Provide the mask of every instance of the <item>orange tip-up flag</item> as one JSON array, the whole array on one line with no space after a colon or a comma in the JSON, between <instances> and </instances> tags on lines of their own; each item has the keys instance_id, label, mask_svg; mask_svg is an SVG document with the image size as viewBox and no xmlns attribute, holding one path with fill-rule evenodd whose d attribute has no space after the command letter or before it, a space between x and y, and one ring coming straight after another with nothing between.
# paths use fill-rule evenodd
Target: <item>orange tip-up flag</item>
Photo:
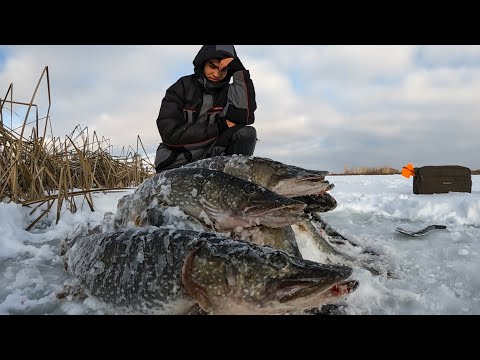
<instances>
[{"instance_id":1,"label":"orange tip-up flag","mask_svg":"<svg viewBox=\"0 0 480 360\"><path fill-rule=\"evenodd\" d=\"M402 176L406 177L407 179L411 176L415 176L415 171L413 165L410 163L403 167L402 168L402 173L401 171Z\"/></svg>"}]
</instances>

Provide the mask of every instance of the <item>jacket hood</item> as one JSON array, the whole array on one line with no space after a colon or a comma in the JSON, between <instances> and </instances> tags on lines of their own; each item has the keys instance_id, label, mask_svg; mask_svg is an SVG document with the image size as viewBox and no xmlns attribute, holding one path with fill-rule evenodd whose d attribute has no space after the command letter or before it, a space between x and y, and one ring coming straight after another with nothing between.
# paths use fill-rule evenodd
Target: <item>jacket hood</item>
<instances>
[{"instance_id":1,"label":"jacket hood","mask_svg":"<svg viewBox=\"0 0 480 360\"><path fill-rule=\"evenodd\" d=\"M193 61L194 68L201 68L204 62L209 59L213 59L213 58L222 60L222 59L230 57L236 57L236 53L234 45L203 45L197 54Z\"/></svg>"}]
</instances>

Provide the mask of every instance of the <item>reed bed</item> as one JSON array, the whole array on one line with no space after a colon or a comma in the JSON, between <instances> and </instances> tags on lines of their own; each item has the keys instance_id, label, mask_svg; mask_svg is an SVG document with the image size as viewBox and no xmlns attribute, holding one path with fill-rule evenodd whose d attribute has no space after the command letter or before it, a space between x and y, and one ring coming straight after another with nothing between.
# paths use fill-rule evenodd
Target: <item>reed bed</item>
<instances>
[{"instance_id":1,"label":"reed bed","mask_svg":"<svg viewBox=\"0 0 480 360\"><path fill-rule=\"evenodd\" d=\"M10 85L4 98L0 98L0 199L5 202L13 202L32 208L31 215L38 209L41 213L25 230L30 230L38 221L51 211L56 211L56 222L58 223L63 205L73 213L77 211L76 198L82 196L90 208L94 212L93 192L118 191L137 186L148 177L154 175L154 169L138 136L136 149L129 147L118 156L114 156L109 140L98 136L96 132L89 133L88 128L81 128L78 124L72 132L63 139L53 136L49 113L51 104L48 68L46 66L38 82L30 102L21 102L13 99L13 84ZM26 113L23 125L16 129L9 128L3 114L14 114L20 106ZM34 101L41 82L45 81L48 98L47 110L44 116L40 115L39 106ZM33 114L34 120L28 123L29 114ZM28 128L32 131L27 135ZM143 157L139 150L143 150Z\"/></svg>"}]
</instances>

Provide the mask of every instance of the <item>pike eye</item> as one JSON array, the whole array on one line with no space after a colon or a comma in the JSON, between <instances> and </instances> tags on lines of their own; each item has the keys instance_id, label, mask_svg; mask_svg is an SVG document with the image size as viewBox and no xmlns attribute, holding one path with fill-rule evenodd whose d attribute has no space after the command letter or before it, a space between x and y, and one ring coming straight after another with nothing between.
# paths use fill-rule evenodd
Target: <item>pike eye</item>
<instances>
[{"instance_id":1,"label":"pike eye","mask_svg":"<svg viewBox=\"0 0 480 360\"><path fill-rule=\"evenodd\" d=\"M277 170L281 169L282 166L281 165L277 163L273 163L272 165L271 163L271 167L275 170Z\"/></svg>"},{"instance_id":2,"label":"pike eye","mask_svg":"<svg viewBox=\"0 0 480 360\"><path fill-rule=\"evenodd\" d=\"M284 255L280 253L274 253L267 257L272 266L280 270L282 269L288 265L288 261Z\"/></svg>"},{"instance_id":3,"label":"pike eye","mask_svg":"<svg viewBox=\"0 0 480 360\"><path fill-rule=\"evenodd\" d=\"M249 183L245 185L244 188L245 193L250 194L255 192L256 186L254 184L250 183Z\"/></svg>"}]
</instances>

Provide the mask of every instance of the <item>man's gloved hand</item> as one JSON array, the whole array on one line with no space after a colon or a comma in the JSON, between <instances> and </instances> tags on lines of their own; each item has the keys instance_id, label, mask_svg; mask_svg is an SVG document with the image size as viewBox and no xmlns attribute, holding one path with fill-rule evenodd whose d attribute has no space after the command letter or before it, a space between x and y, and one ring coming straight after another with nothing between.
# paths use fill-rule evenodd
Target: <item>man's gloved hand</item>
<instances>
[{"instance_id":1,"label":"man's gloved hand","mask_svg":"<svg viewBox=\"0 0 480 360\"><path fill-rule=\"evenodd\" d=\"M225 132L229 127L225 120L221 119L218 122L218 130L219 136Z\"/></svg>"},{"instance_id":2,"label":"man's gloved hand","mask_svg":"<svg viewBox=\"0 0 480 360\"><path fill-rule=\"evenodd\" d=\"M226 155L226 150L230 144L233 136L235 132L245 126L241 125L237 125L229 127L224 120L219 123L219 128L224 126L225 130L220 133L220 135L214 144L212 149L210 152L209 156L213 157L214 156L219 156ZM224 125L220 125L221 123L225 123Z\"/></svg>"},{"instance_id":3,"label":"man's gloved hand","mask_svg":"<svg viewBox=\"0 0 480 360\"><path fill-rule=\"evenodd\" d=\"M215 143L215 146L227 147L231 141L231 139L233 135L239 128L239 126L228 127L228 126L225 122L226 129L222 132L218 138Z\"/></svg>"},{"instance_id":4,"label":"man's gloved hand","mask_svg":"<svg viewBox=\"0 0 480 360\"><path fill-rule=\"evenodd\" d=\"M236 71L246 70L244 66L238 57L234 57L236 58L227 58L220 61L219 65L219 69L221 70L226 67L232 72L238 72Z\"/></svg>"},{"instance_id":5,"label":"man's gloved hand","mask_svg":"<svg viewBox=\"0 0 480 360\"><path fill-rule=\"evenodd\" d=\"M219 120L218 125L218 131L219 135L220 135L229 128L230 128L237 125L236 124L228 120Z\"/></svg>"}]
</instances>

